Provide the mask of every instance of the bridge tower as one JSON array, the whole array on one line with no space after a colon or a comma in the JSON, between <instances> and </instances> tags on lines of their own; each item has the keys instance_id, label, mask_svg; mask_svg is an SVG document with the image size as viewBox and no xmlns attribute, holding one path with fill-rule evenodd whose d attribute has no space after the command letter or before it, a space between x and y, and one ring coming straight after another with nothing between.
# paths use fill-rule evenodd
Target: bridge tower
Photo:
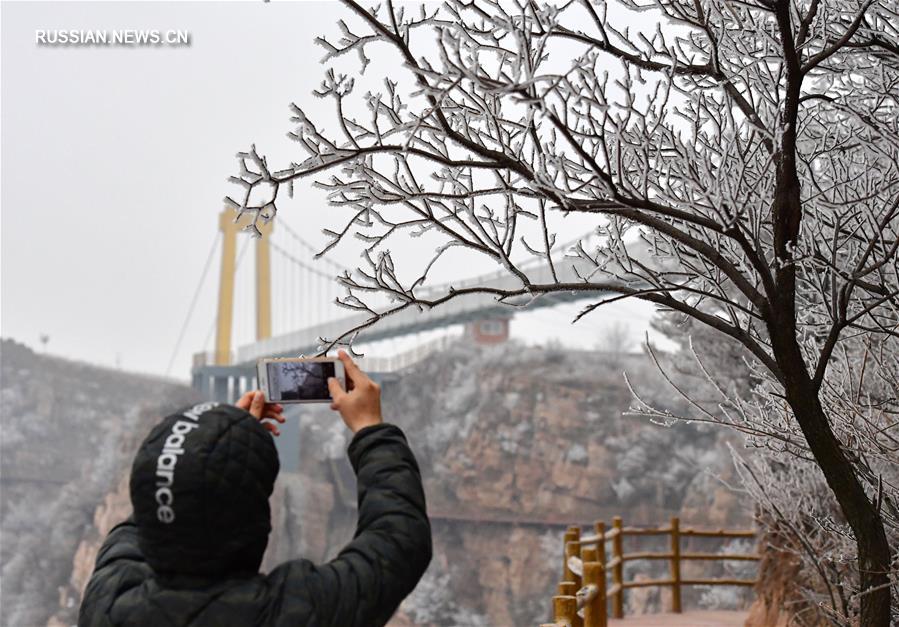
<instances>
[{"instance_id":1,"label":"bridge tower","mask_svg":"<svg viewBox=\"0 0 899 627\"><path fill-rule=\"evenodd\" d=\"M214 350L210 364L205 351L195 354L192 369L192 385L205 399L232 403L243 392L255 385L256 372L253 364L232 364L232 332L234 313L235 277L237 269L237 234L250 224L251 218L245 216L235 223L236 211L227 206L219 215L219 227L222 237L222 247L217 312L215 321L216 335ZM255 278L256 339L261 340L272 336L272 303L270 245L269 239L273 231L273 222L265 224L256 224L263 236L255 242L256 263Z\"/></svg>"},{"instance_id":2,"label":"bridge tower","mask_svg":"<svg viewBox=\"0 0 899 627\"><path fill-rule=\"evenodd\" d=\"M214 364L218 366L226 366L231 364L231 351L236 263L236 247L237 233L250 224L251 218L246 216L235 223L235 210L227 207L219 214L219 227L222 233L222 252L216 328L216 336ZM271 271L269 237L273 231L273 221L256 224L263 236L256 241L256 278L255 282L256 294L256 339L261 340L272 336L271 311Z\"/></svg>"}]
</instances>

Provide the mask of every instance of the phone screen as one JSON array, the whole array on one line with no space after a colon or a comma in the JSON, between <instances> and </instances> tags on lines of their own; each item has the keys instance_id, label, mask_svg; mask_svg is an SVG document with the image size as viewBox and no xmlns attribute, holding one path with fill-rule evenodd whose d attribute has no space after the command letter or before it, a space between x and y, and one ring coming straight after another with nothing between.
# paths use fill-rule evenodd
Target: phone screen
<instances>
[{"instance_id":1,"label":"phone screen","mask_svg":"<svg viewBox=\"0 0 899 627\"><path fill-rule=\"evenodd\" d=\"M330 395L327 384L328 378L335 376L335 367L334 362L268 362L267 369L269 388L269 400L274 402L281 401L310 400L330 400Z\"/></svg>"}]
</instances>

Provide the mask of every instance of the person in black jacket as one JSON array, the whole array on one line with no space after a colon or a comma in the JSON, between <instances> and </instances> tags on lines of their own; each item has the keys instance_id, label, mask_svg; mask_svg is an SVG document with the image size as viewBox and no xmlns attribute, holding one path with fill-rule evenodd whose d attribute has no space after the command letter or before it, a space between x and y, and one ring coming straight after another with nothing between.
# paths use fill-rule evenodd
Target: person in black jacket
<instances>
[{"instance_id":1,"label":"person in black jacket","mask_svg":"<svg viewBox=\"0 0 899 627\"><path fill-rule=\"evenodd\" d=\"M379 387L362 372L344 351L339 354L352 385L346 392L334 378L329 381L332 405L355 435L347 451L358 482L358 525L353 539L332 561L318 565L302 558L283 563L266 575L258 572L271 528L269 500L279 465L271 434L278 434L276 422L284 422L281 405L265 403L260 391L249 392L234 406L205 403L166 418L146 437L135 458L129 483L134 515L111 531L102 546L80 607L78 627L133 626L163 627L298 626L370 627L384 625L425 572L432 555L431 535L418 465L399 427L382 423Z\"/></svg>"}]
</instances>

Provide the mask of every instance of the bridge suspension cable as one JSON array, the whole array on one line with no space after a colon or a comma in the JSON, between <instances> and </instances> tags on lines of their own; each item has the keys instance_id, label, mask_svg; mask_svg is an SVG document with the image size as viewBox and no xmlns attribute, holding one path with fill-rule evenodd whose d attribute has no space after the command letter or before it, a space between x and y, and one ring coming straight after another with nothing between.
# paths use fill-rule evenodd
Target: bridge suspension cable
<instances>
[{"instance_id":1,"label":"bridge suspension cable","mask_svg":"<svg viewBox=\"0 0 899 627\"><path fill-rule=\"evenodd\" d=\"M276 266L278 275L286 278L287 285L282 291L282 301L278 307L280 319L286 309L287 316L282 333L296 330L299 318L305 318L305 326L321 322L327 318L329 307L337 296L339 289L335 274L316 266L314 262L303 260L273 241L269 245L281 261ZM330 262L331 268L343 270L344 268L338 264ZM304 244L307 249L312 250L311 246Z\"/></svg>"},{"instance_id":2,"label":"bridge suspension cable","mask_svg":"<svg viewBox=\"0 0 899 627\"><path fill-rule=\"evenodd\" d=\"M314 255L317 255L319 251L312 245L304 239L284 221L278 223L281 228L301 246L309 251ZM341 272L348 271L352 272L352 269L342 265L324 256L317 259Z\"/></svg>"},{"instance_id":3,"label":"bridge suspension cable","mask_svg":"<svg viewBox=\"0 0 899 627\"><path fill-rule=\"evenodd\" d=\"M195 308L201 290L205 282L206 277L216 250L220 241L220 233L216 232L206 260L199 280L196 287L185 318L182 324L180 331L165 372L166 376L169 376L185 333Z\"/></svg>"},{"instance_id":4,"label":"bridge suspension cable","mask_svg":"<svg viewBox=\"0 0 899 627\"><path fill-rule=\"evenodd\" d=\"M309 263L302 261L274 242L270 242L271 248L279 253L287 260L302 268L303 268L320 277L330 280L335 279L335 276L327 272L315 267ZM343 266L337 266L341 268Z\"/></svg>"}]
</instances>

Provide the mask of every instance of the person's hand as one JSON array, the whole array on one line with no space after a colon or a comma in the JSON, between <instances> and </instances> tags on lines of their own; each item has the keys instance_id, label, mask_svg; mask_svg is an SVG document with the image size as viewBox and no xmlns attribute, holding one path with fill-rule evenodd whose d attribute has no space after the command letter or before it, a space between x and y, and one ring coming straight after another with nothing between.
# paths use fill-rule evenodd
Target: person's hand
<instances>
[{"instance_id":1,"label":"person's hand","mask_svg":"<svg viewBox=\"0 0 899 627\"><path fill-rule=\"evenodd\" d=\"M348 382L349 391L344 390L339 381L333 377L329 378L328 383L329 390L332 398L331 409L337 410L350 430L354 433L365 427L382 423L380 399L380 386L372 381L366 374L362 372L348 354L341 349L337 355L343 364Z\"/></svg>"},{"instance_id":2,"label":"person's hand","mask_svg":"<svg viewBox=\"0 0 899 627\"><path fill-rule=\"evenodd\" d=\"M253 390L245 393L235 404L236 407L247 411L261 422L264 427L276 436L280 435L280 431L277 427L271 420L281 423L286 422L283 413L283 406L276 403L266 403L264 393L259 390Z\"/></svg>"}]
</instances>

